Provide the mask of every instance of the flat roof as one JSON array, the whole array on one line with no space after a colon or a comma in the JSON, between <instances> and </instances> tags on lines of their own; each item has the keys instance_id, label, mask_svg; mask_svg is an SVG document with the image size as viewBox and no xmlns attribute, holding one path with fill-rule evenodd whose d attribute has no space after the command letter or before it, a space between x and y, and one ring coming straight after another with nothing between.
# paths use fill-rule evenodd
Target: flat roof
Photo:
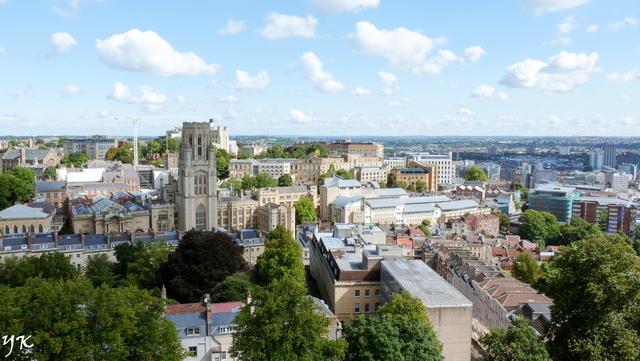
<instances>
[{"instance_id":1,"label":"flat roof","mask_svg":"<svg viewBox=\"0 0 640 361\"><path fill-rule=\"evenodd\" d=\"M427 308L462 307L472 307L473 303L422 261L416 260L409 261L403 260L388 260L384 259L382 261L382 272L387 272L408 292L413 296L419 298Z\"/></svg>"}]
</instances>

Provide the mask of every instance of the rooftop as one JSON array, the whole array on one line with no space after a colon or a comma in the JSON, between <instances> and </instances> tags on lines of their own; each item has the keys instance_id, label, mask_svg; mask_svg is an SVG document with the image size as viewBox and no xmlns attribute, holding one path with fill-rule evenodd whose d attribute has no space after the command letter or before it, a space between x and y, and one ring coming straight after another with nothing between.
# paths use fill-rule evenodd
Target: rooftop
<instances>
[{"instance_id":1,"label":"rooftop","mask_svg":"<svg viewBox=\"0 0 640 361\"><path fill-rule=\"evenodd\" d=\"M7 220L30 219L43 219L49 217L49 214L43 212L41 208L34 208L21 204L17 204L1 211L0 212L0 220Z\"/></svg>"}]
</instances>

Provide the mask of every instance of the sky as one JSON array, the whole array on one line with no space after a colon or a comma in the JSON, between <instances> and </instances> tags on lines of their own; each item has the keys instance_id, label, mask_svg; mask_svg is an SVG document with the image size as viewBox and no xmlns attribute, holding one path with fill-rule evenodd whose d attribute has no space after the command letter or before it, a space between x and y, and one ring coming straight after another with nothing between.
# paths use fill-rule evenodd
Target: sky
<instances>
[{"instance_id":1,"label":"sky","mask_svg":"<svg viewBox=\"0 0 640 361\"><path fill-rule=\"evenodd\" d=\"M213 121L229 127L231 135L411 135L640 136L640 0L496 0L492 1L378 0L221 1L171 0L0 0L0 135L132 135L134 119L139 119L139 134L154 136L187 121Z\"/></svg>"}]
</instances>

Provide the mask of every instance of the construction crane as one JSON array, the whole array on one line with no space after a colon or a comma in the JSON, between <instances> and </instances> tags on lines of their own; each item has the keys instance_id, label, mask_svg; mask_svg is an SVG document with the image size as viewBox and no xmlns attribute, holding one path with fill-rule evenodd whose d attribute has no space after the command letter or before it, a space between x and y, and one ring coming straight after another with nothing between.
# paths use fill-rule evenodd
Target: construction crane
<instances>
[{"instance_id":1,"label":"construction crane","mask_svg":"<svg viewBox=\"0 0 640 361\"><path fill-rule=\"evenodd\" d=\"M133 118L134 132L134 138L133 143L134 141L133 148L134 156L133 163L134 167L137 167L139 163L138 150L138 125L140 121L140 118Z\"/></svg>"}]
</instances>

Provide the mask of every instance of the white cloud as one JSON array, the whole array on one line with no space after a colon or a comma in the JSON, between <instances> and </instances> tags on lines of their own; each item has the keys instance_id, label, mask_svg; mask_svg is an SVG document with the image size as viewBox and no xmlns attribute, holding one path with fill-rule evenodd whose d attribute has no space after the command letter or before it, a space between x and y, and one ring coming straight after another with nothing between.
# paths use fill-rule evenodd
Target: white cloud
<instances>
[{"instance_id":1,"label":"white cloud","mask_svg":"<svg viewBox=\"0 0 640 361\"><path fill-rule=\"evenodd\" d=\"M161 109L166 102L168 98L166 94L157 91L149 86L143 85L138 87L139 95L128 99L128 103L139 104L146 106L147 110L153 112Z\"/></svg>"},{"instance_id":2,"label":"white cloud","mask_svg":"<svg viewBox=\"0 0 640 361\"><path fill-rule=\"evenodd\" d=\"M76 94L80 92L80 88L78 85L72 84L70 84L65 87L65 89L66 93L70 95Z\"/></svg>"},{"instance_id":3,"label":"white cloud","mask_svg":"<svg viewBox=\"0 0 640 361\"><path fill-rule=\"evenodd\" d=\"M580 6L585 4L590 0L521 0L522 4L537 15L541 15L546 13L559 11L566 10Z\"/></svg>"},{"instance_id":4,"label":"white cloud","mask_svg":"<svg viewBox=\"0 0 640 361\"><path fill-rule=\"evenodd\" d=\"M628 26L631 27L637 26L638 22L639 21L635 18L631 17L625 17L625 18L614 22L609 25L609 29L613 32L621 29Z\"/></svg>"},{"instance_id":5,"label":"white cloud","mask_svg":"<svg viewBox=\"0 0 640 361\"><path fill-rule=\"evenodd\" d=\"M397 78L395 74L389 72L379 71L378 74L383 84L388 86L394 84L397 80Z\"/></svg>"},{"instance_id":6,"label":"white cloud","mask_svg":"<svg viewBox=\"0 0 640 361\"><path fill-rule=\"evenodd\" d=\"M186 98L184 96L180 95L179 94L176 98L176 102L180 104L182 104L186 103Z\"/></svg>"},{"instance_id":7,"label":"white cloud","mask_svg":"<svg viewBox=\"0 0 640 361\"><path fill-rule=\"evenodd\" d=\"M9 0L0 0L0 4L5 4L9 2Z\"/></svg>"},{"instance_id":8,"label":"white cloud","mask_svg":"<svg viewBox=\"0 0 640 361\"><path fill-rule=\"evenodd\" d=\"M624 73L618 73L614 72L609 74L608 77L611 81L618 82L629 82L638 79L640 79L640 69L636 68Z\"/></svg>"},{"instance_id":9,"label":"white cloud","mask_svg":"<svg viewBox=\"0 0 640 361\"><path fill-rule=\"evenodd\" d=\"M302 124L310 124L314 122L316 118L314 117L312 113L307 114L301 110L297 109L290 109L289 114L290 118L295 121Z\"/></svg>"},{"instance_id":10,"label":"white cloud","mask_svg":"<svg viewBox=\"0 0 640 361\"><path fill-rule=\"evenodd\" d=\"M389 102L389 107L394 108L400 108L404 106L408 101L409 100L405 97Z\"/></svg>"},{"instance_id":11,"label":"white cloud","mask_svg":"<svg viewBox=\"0 0 640 361\"><path fill-rule=\"evenodd\" d=\"M595 65L599 56L596 52L590 54L582 53L571 53L563 51L549 58L547 62L535 59L526 59L523 61L509 66L501 81L502 84L512 87L536 88L545 92L563 92L568 91L588 81L590 73L596 70Z\"/></svg>"},{"instance_id":12,"label":"white cloud","mask_svg":"<svg viewBox=\"0 0 640 361\"><path fill-rule=\"evenodd\" d=\"M115 100L123 100L128 99L131 95L129 88L124 84L121 82L117 82L113 84L113 89L111 95L108 97Z\"/></svg>"},{"instance_id":13,"label":"white cloud","mask_svg":"<svg viewBox=\"0 0 640 361\"><path fill-rule=\"evenodd\" d=\"M475 98L483 99L494 98L502 100L507 100L508 98L507 94L503 92L497 91L493 86L486 84L482 84L477 87L471 92L471 96Z\"/></svg>"},{"instance_id":14,"label":"white cloud","mask_svg":"<svg viewBox=\"0 0 640 361\"><path fill-rule=\"evenodd\" d=\"M573 16L569 16L560 21L556 26L556 29L557 33L562 34L568 34L572 32L577 26L577 22L575 20Z\"/></svg>"},{"instance_id":15,"label":"white cloud","mask_svg":"<svg viewBox=\"0 0 640 361\"><path fill-rule=\"evenodd\" d=\"M6 49L4 47L0 47L0 55L1 55L6 53Z\"/></svg>"},{"instance_id":16,"label":"white cloud","mask_svg":"<svg viewBox=\"0 0 640 361\"><path fill-rule=\"evenodd\" d=\"M55 48L56 52L61 54L66 53L73 47L78 45L77 41L67 32L56 32L51 34L51 42Z\"/></svg>"},{"instance_id":17,"label":"white cloud","mask_svg":"<svg viewBox=\"0 0 640 361\"><path fill-rule=\"evenodd\" d=\"M185 75L212 75L218 70L218 64L208 64L200 57L192 52L178 52L165 40L153 31L141 31L137 29L132 29L124 33L114 35L108 38L96 41L96 47L102 60L109 65L122 69L145 72L164 76Z\"/></svg>"},{"instance_id":18,"label":"white cloud","mask_svg":"<svg viewBox=\"0 0 640 361\"><path fill-rule=\"evenodd\" d=\"M334 79L333 75L323 70L323 64L319 58L312 52L305 52L301 57L301 61L303 66L306 78L312 82L317 90L325 92L337 92L343 90L344 88L343 84Z\"/></svg>"},{"instance_id":19,"label":"white cloud","mask_svg":"<svg viewBox=\"0 0 640 361\"><path fill-rule=\"evenodd\" d=\"M238 100L238 98L232 95L227 95L229 96L223 96L218 99L218 102L223 103L236 103Z\"/></svg>"},{"instance_id":20,"label":"white cloud","mask_svg":"<svg viewBox=\"0 0 640 361\"><path fill-rule=\"evenodd\" d=\"M97 112L97 116L100 118L106 118L111 114L106 110L101 110Z\"/></svg>"},{"instance_id":21,"label":"white cloud","mask_svg":"<svg viewBox=\"0 0 640 361\"><path fill-rule=\"evenodd\" d=\"M312 3L323 10L335 13L348 12L357 12L364 9L369 8L376 8L379 4L381 0L312 0Z\"/></svg>"},{"instance_id":22,"label":"white cloud","mask_svg":"<svg viewBox=\"0 0 640 361\"><path fill-rule=\"evenodd\" d=\"M599 27L597 24L591 24L593 25L589 25L586 29L586 31L590 33L594 33L598 31Z\"/></svg>"},{"instance_id":23,"label":"white cloud","mask_svg":"<svg viewBox=\"0 0 640 361\"><path fill-rule=\"evenodd\" d=\"M360 96L371 95L372 93L371 89L366 88L359 86L352 90L352 94Z\"/></svg>"},{"instance_id":24,"label":"white cloud","mask_svg":"<svg viewBox=\"0 0 640 361\"><path fill-rule=\"evenodd\" d=\"M479 61L482 56L486 54L486 53L482 47L478 45L474 45L476 46L467 47L465 50L465 55L469 61L474 62L475 62Z\"/></svg>"},{"instance_id":25,"label":"white cloud","mask_svg":"<svg viewBox=\"0 0 640 361\"><path fill-rule=\"evenodd\" d=\"M221 35L230 34L236 34L242 32L247 29L246 28L246 24L244 21L240 20L229 19L222 28L217 31L218 34L223 34Z\"/></svg>"},{"instance_id":26,"label":"white cloud","mask_svg":"<svg viewBox=\"0 0 640 361\"><path fill-rule=\"evenodd\" d=\"M467 107L463 106L460 106L457 111L459 115L467 116L467 117L472 115L473 113L471 109Z\"/></svg>"},{"instance_id":27,"label":"white cloud","mask_svg":"<svg viewBox=\"0 0 640 361\"><path fill-rule=\"evenodd\" d=\"M235 70L236 79L236 83L234 86L235 89L244 90L249 90L262 89L266 88L270 81L269 74L265 71L259 71L255 76L251 76L248 72L240 70Z\"/></svg>"},{"instance_id":28,"label":"white cloud","mask_svg":"<svg viewBox=\"0 0 640 361\"><path fill-rule=\"evenodd\" d=\"M264 37L270 39L276 39L292 37L296 37L311 38L315 36L315 28L318 22L318 20L309 14L305 17L281 14L274 11L267 16L267 23L264 28L259 30L259 33Z\"/></svg>"}]
</instances>

